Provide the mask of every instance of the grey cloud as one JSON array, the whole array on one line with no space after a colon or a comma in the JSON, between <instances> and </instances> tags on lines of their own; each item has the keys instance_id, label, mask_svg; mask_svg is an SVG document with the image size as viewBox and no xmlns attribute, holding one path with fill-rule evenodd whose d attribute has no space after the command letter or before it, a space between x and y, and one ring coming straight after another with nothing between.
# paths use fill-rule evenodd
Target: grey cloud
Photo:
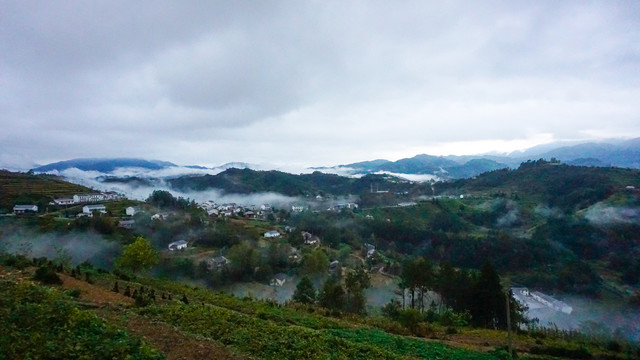
<instances>
[{"instance_id":1,"label":"grey cloud","mask_svg":"<svg viewBox=\"0 0 640 360\"><path fill-rule=\"evenodd\" d=\"M272 162L288 161L315 165L362 160L375 153L377 157L410 156L437 143L524 139L550 133L553 139L582 139L606 135L640 136L637 118L640 78L637 74L640 6L632 2L587 3L439 2L328 2L314 3L266 2L153 3L135 2L39 4L6 1L0 24L0 69L3 80L0 95L1 150L11 156L27 156L38 162L85 156L128 155L171 160L178 163L239 161Z\"/></svg>"}]
</instances>

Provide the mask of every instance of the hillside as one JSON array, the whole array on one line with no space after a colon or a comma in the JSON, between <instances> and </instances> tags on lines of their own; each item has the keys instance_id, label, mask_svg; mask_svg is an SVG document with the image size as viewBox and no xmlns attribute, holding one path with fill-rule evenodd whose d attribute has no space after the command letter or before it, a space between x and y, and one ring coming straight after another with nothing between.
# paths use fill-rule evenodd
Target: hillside
<instances>
[{"instance_id":1,"label":"hillside","mask_svg":"<svg viewBox=\"0 0 640 360\"><path fill-rule=\"evenodd\" d=\"M248 169L238 169L232 168L215 175L187 176L167 180L172 188L180 190L193 190L200 191L208 189L218 189L228 193L234 193L245 194L261 192L274 192L290 196L340 195L359 194L370 191L372 185L377 186L379 190L394 191L407 191L415 186L404 180L392 176L371 174L360 178L352 178L331 174L327 174L317 171L310 174L295 175L279 171L259 171Z\"/></svg>"},{"instance_id":2,"label":"hillside","mask_svg":"<svg viewBox=\"0 0 640 360\"><path fill-rule=\"evenodd\" d=\"M441 192L467 192L490 191L494 193L516 193L520 195L527 195L546 202L551 205L567 208L583 208L606 198L616 191L621 191L627 186L640 187L640 170L621 168L612 168L573 166L557 163L551 163L544 161L530 161L523 164L516 170L503 169L485 173L471 179L464 179L433 185Z\"/></svg>"},{"instance_id":3,"label":"hillside","mask_svg":"<svg viewBox=\"0 0 640 360\"><path fill-rule=\"evenodd\" d=\"M501 359L505 357L505 333L500 331L465 329L454 332L434 326L418 337L407 336L406 330L388 322L355 316L331 315L323 309L292 304L283 306L268 302L237 298L168 281L149 278L123 279L88 266L76 267L70 276L69 270L57 271L62 285L42 285L29 282L36 269L26 258L1 257L0 319L9 327L0 341L0 356L12 358L39 357L47 351L69 358L84 357L100 343L100 358L123 358L126 354L139 359L199 359L206 358L229 359L263 358L268 359L485 359ZM624 355L595 344L583 345L551 336L536 338L522 333L514 336L514 347L522 358L540 358L533 354L578 357L606 356L611 359L623 359ZM48 337L45 347L38 342L38 333ZM134 300L130 294L131 290L138 294Z\"/></svg>"},{"instance_id":4,"label":"hillside","mask_svg":"<svg viewBox=\"0 0 640 360\"><path fill-rule=\"evenodd\" d=\"M71 196L76 193L82 193L91 192L92 190L86 187L68 182L59 177L50 175L35 175L28 173L11 172L4 170L0 170L0 211L9 212L16 203L31 203L46 204L54 198Z\"/></svg>"}]
</instances>

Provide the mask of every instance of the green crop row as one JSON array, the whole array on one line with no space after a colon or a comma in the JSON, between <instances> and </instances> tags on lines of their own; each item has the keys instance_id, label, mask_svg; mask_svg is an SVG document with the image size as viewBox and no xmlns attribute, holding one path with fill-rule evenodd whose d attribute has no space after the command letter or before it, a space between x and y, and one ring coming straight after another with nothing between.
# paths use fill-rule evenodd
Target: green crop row
<instances>
[{"instance_id":1,"label":"green crop row","mask_svg":"<svg viewBox=\"0 0 640 360\"><path fill-rule=\"evenodd\" d=\"M139 310L140 314L149 317L177 326L183 331L213 339L226 345L230 345L243 352L266 359L401 359L407 357L364 343L358 343L324 331L320 331L297 326L282 325L272 321L263 319L227 309L205 305L166 305L143 308Z\"/></svg>"},{"instance_id":2,"label":"green crop row","mask_svg":"<svg viewBox=\"0 0 640 360\"><path fill-rule=\"evenodd\" d=\"M490 354L473 352L468 350L453 348L436 342L432 342L401 336L393 335L377 329L357 329L355 330L325 330L329 334L358 343L364 343L372 345L397 354L429 359L450 359L454 360L473 359L485 360L496 359L496 357Z\"/></svg>"}]
</instances>

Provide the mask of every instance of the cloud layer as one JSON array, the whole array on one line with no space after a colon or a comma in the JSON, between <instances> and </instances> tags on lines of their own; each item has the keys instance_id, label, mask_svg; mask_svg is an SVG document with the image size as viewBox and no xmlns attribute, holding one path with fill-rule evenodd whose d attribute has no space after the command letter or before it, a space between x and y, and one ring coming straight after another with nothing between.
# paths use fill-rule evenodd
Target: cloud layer
<instances>
[{"instance_id":1,"label":"cloud layer","mask_svg":"<svg viewBox=\"0 0 640 360\"><path fill-rule=\"evenodd\" d=\"M587 139L620 136L640 136L640 74L637 70L640 57L640 4L630 1L590 2L430 2L209 2L204 5L179 2L92 2L38 3L7 1L0 16L0 128L1 158L13 163L46 162L79 157L137 157L161 159L186 164L214 165L230 161L311 165L330 165L377 158L395 159L422 153L465 153L522 148L556 139Z\"/></svg>"}]
</instances>

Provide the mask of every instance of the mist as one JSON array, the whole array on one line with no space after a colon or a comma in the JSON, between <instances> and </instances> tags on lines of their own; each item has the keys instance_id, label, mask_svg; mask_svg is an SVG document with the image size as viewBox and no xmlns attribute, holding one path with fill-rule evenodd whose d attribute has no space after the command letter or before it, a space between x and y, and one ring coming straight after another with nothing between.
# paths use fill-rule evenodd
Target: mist
<instances>
[{"instance_id":1,"label":"mist","mask_svg":"<svg viewBox=\"0 0 640 360\"><path fill-rule=\"evenodd\" d=\"M121 252L121 244L116 241L108 240L101 235L94 233L71 233L67 234L41 233L31 230L19 225L10 225L4 224L0 236L0 250L13 254L19 254L30 258L45 257L51 260L68 261L73 265L77 265L86 261L97 267L105 269L112 269L114 260Z\"/></svg>"},{"instance_id":2,"label":"mist","mask_svg":"<svg viewBox=\"0 0 640 360\"><path fill-rule=\"evenodd\" d=\"M606 205L599 203L588 208L584 215L586 219L594 225L603 227L612 226L620 224L632 224L640 222L640 208L619 206L619 207Z\"/></svg>"},{"instance_id":3,"label":"mist","mask_svg":"<svg viewBox=\"0 0 640 360\"><path fill-rule=\"evenodd\" d=\"M588 335L611 337L619 337L629 341L640 342L640 312L638 308L621 303L613 304L609 301L569 295L558 297L574 308L570 315L547 308L534 310L527 313L528 318L539 318L539 325L545 327L555 327L565 330L576 330Z\"/></svg>"}]
</instances>

